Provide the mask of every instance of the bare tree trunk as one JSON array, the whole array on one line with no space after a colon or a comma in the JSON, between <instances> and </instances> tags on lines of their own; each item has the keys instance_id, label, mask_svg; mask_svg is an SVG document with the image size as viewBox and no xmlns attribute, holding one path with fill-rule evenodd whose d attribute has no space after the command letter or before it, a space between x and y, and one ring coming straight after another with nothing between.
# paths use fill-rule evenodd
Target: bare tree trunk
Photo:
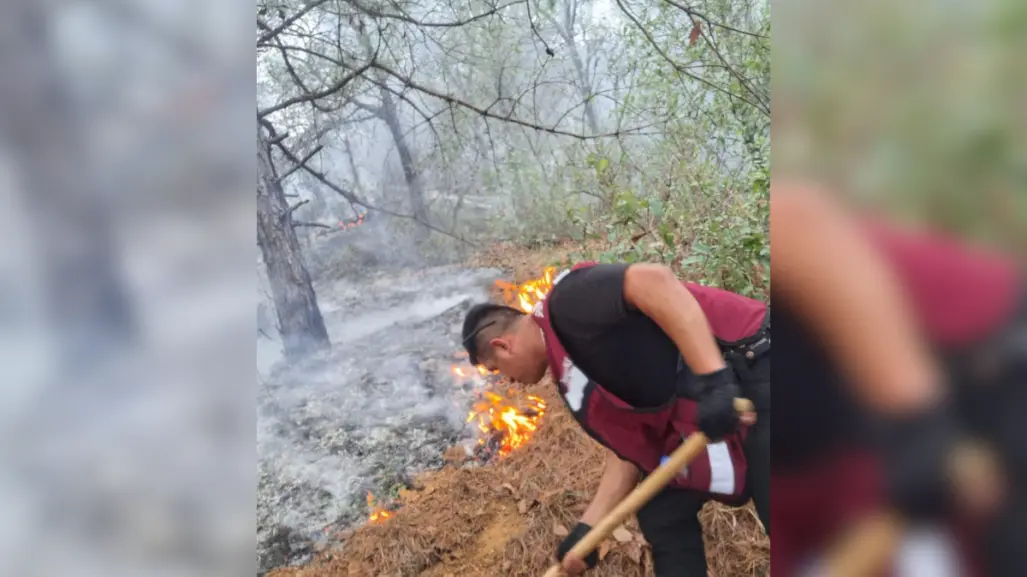
<instances>
[{"instance_id":1,"label":"bare tree trunk","mask_svg":"<svg viewBox=\"0 0 1027 577\"><path fill-rule=\"evenodd\" d=\"M9 6L0 28L0 79L0 136L9 143L22 177L26 204L34 227L50 328L64 368L81 368L83 363L97 362L134 341L137 335L134 317L119 273L109 207L98 189L98 181L91 173L82 126L59 75L49 42L48 25L42 3L21 1Z\"/></svg>"},{"instance_id":2,"label":"bare tree trunk","mask_svg":"<svg viewBox=\"0 0 1027 577\"><path fill-rule=\"evenodd\" d=\"M385 86L389 78L383 73L376 71L378 81L381 105L373 112L386 123L398 152L408 191L412 214L417 222L428 224L427 209L423 184L403 132L395 101ZM370 41L361 28L359 40L368 58L374 58L374 53ZM430 229L424 226L418 226L418 239L423 240L427 238Z\"/></svg>"},{"instance_id":3,"label":"bare tree trunk","mask_svg":"<svg viewBox=\"0 0 1027 577\"><path fill-rule=\"evenodd\" d=\"M573 37L567 35L564 39L570 52L570 55L578 76L578 80L575 84L584 103L584 109L587 123L592 135L599 133L598 121L592 98L592 88L590 83L576 44Z\"/></svg>"},{"instance_id":4,"label":"bare tree trunk","mask_svg":"<svg viewBox=\"0 0 1027 577\"><path fill-rule=\"evenodd\" d=\"M278 319L278 325L286 358L293 360L313 351L330 349L330 343L309 274L306 268L300 245L292 225L291 213L280 183L274 176L267 140L258 125L257 152L257 221L258 244L261 250Z\"/></svg>"},{"instance_id":5,"label":"bare tree trunk","mask_svg":"<svg viewBox=\"0 0 1027 577\"><path fill-rule=\"evenodd\" d=\"M589 79L574 36L576 28L578 10L580 6L579 0L565 0L563 7L563 20L562 25L551 19L555 27L568 49L579 80L574 83L584 103L585 117L592 134L599 134L598 122L592 98L592 85Z\"/></svg>"},{"instance_id":6,"label":"bare tree trunk","mask_svg":"<svg viewBox=\"0 0 1027 577\"><path fill-rule=\"evenodd\" d=\"M382 119L386 124L392 136L398 152L408 190L413 215L420 223L428 223L424 188L410 149L406 142L393 97L383 87L380 91L382 103L380 110ZM426 235L428 231L426 227L420 227Z\"/></svg>"}]
</instances>

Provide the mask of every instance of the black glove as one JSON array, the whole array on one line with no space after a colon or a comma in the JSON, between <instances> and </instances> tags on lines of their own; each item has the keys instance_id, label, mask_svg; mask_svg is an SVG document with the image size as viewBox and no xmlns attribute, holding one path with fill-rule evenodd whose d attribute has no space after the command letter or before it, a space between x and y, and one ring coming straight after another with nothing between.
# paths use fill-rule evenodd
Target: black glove
<instances>
[{"instance_id":1,"label":"black glove","mask_svg":"<svg viewBox=\"0 0 1027 577\"><path fill-rule=\"evenodd\" d=\"M556 556L557 560L562 562L564 557L574 545L578 543L591 529L589 525L579 522L570 532L558 546ZM589 569L594 568L599 560L597 551L593 550L590 554L583 559Z\"/></svg>"},{"instance_id":2,"label":"black glove","mask_svg":"<svg viewBox=\"0 0 1027 577\"><path fill-rule=\"evenodd\" d=\"M953 450L962 437L956 420L947 407L939 407L908 416L890 417L881 421L880 436L881 449L884 460L886 489L892 504L903 515L913 521L936 519L948 513L953 494L949 474L948 464Z\"/></svg>"},{"instance_id":3,"label":"black glove","mask_svg":"<svg viewBox=\"0 0 1027 577\"><path fill-rule=\"evenodd\" d=\"M733 372L730 368L724 368L715 372L703 375L696 375L698 402L698 424L701 431L711 439L719 439L735 431L739 424L739 418L734 406L734 399L741 394Z\"/></svg>"}]
</instances>

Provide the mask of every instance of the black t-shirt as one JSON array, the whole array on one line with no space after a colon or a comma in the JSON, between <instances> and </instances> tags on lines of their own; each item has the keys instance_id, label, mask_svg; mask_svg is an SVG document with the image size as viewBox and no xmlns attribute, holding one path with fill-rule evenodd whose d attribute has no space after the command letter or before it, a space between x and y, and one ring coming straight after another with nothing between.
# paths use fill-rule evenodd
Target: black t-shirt
<instances>
[{"instance_id":1,"label":"black t-shirt","mask_svg":"<svg viewBox=\"0 0 1027 577\"><path fill-rule=\"evenodd\" d=\"M628 264L601 264L568 273L553 289L549 301L550 319L557 336L574 362L587 376L624 401L637 408L649 408L663 405L675 394L679 352L675 344L654 321L627 303L624 298L624 279Z\"/></svg>"},{"instance_id":2,"label":"black t-shirt","mask_svg":"<svg viewBox=\"0 0 1027 577\"><path fill-rule=\"evenodd\" d=\"M800 468L813 460L843 448L856 448L864 443L863 424L865 419L837 367L829 358L820 341L811 335L785 305L781 303L771 311L774 334L774 357L771 366L771 382L775 384L773 396L775 421L771 438L771 452L774 465L778 469Z\"/></svg>"}]
</instances>

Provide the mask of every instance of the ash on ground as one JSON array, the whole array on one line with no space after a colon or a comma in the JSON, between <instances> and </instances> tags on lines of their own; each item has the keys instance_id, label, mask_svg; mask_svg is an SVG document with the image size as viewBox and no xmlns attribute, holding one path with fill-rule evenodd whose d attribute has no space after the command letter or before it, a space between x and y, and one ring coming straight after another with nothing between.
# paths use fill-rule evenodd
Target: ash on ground
<instances>
[{"instance_id":1,"label":"ash on ground","mask_svg":"<svg viewBox=\"0 0 1027 577\"><path fill-rule=\"evenodd\" d=\"M486 299L488 286L499 277L501 271L439 267L418 271L374 273L315 286L333 347L331 352L289 367L280 362L280 346L274 339L258 338L258 371L262 380L258 399L257 438L259 477L257 510L258 566L261 575L274 567L304 562L346 529L367 521L366 493L373 492L377 501L386 500L418 472L443 465L444 450L475 435L464 422L474 395L473 387L460 386L451 373L455 353L461 349L459 334L464 313L472 303Z\"/></svg>"}]
</instances>

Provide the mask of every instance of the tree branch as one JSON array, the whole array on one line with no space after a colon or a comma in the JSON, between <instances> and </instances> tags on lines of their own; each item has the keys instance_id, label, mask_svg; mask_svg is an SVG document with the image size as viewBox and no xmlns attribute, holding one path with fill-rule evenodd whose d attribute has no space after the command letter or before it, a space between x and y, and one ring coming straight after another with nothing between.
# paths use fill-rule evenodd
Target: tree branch
<instances>
[{"instance_id":1,"label":"tree branch","mask_svg":"<svg viewBox=\"0 0 1027 577\"><path fill-rule=\"evenodd\" d=\"M748 79L734 69L726 60L718 48L712 37L705 28L700 26L696 18L692 13L687 13L694 27L699 27L700 33L707 44L730 75L736 78L741 86L755 99L760 106L759 109L768 116L770 115L770 108L766 101L765 95L758 91L753 87Z\"/></svg>"},{"instance_id":2,"label":"tree branch","mask_svg":"<svg viewBox=\"0 0 1027 577\"><path fill-rule=\"evenodd\" d=\"M550 48L548 44L538 31L534 23L531 11L530 1L526 3L527 10L528 22L534 36L538 38L543 44L547 56L551 57L555 56L555 52Z\"/></svg>"},{"instance_id":3,"label":"tree branch","mask_svg":"<svg viewBox=\"0 0 1027 577\"><path fill-rule=\"evenodd\" d=\"M297 164L291 167L277 179L280 183L293 173L301 168L302 164L308 162L312 157L323 149L323 145L318 144L317 146L301 159L300 164Z\"/></svg>"},{"instance_id":4,"label":"tree branch","mask_svg":"<svg viewBox=\"0 0 1027 577\"><path fill-rule=\"evenodd\" d=\"M593 135L587 135L565 131L552 127L548 127L518 119L509 115L496 114L451 95L443 93L416 82L404 76L375 60L369 63L370 67L381 70L415 90L443 101L450 104L454 104L475 112L486 117L557 135L566 136L580 140L587 140L601 138L616 137L628 131L622 131Z\"/></svg>"},{"instance_id":5,"label":"tree branch","mask_svg":"<svg viewBox=\"0 0 1027 577\"><path fill-rule=\"evenodd\" d=\"M709 26L714 27L764 40L771 40L766 36L732 27L712 20L707 16L690 7L681 4L672 0L663 0L667 3L677 8L691 17L698 18L706 22Z\"/></svg>"},{"instance_id":6,"label":"tree branch","mask_svg":"<svg viewBox=\"0 0 1027 577\"><path fill-rule=\"evenodd\" d=\"M650 33L628 9L621 0L614 0L620 9L642 33L650 44L663 59L667 62L679 73L700 83L717 92L719 92L731 98L736 98L769 115L769 110L765 110L761 104L755 103L741 95L736 94L703 78L688 71L687 68L673 60L659 45Z\"/></svg>"},{"instance_id":7,"label":"tree branch","mask_svg":"<svg viewBox=\"0 0 1027 577\"><path fill-rule=\"evenodd\" d=\"M300 207L308 203L309 203L309 199L305 199L290 207L280 216L280 221L283 225L290 222L292 213L296 211Z\"/></svg>"},{"instance_id":8,"label":"tree branch","mask_svg":"<svg viewBox=\"0 0 1027 577\"><path fill-rule=\"evenodd\" d=\"M278 27L267 31L257 38L257 45L265 44L312 10L327 2L327 0L308 0L308 3L296 13L290 17L285 19Z\"/></svg>"},{"instance_id":9,"label":"tree branch","mask_svg":"<svg viewBox=\"0 0 1027 577\"><path fill-rule=\"evenodd\" d=\"M346 86L370 68L370 62L348 74L331 86L320 91L314 92L310 92L290 98L278 104L258 112L258 115L263 118L271 114L285 109L297 104L312 101L330 96L342 90Z\"/></svg>"},{"instance_id":10,"label":"tree branch","mask_svg":"<svg viewBox=\"0 0 1027 577\"><path fill-rule=\"evenodd\" d=\"M346 3L367 15L376 18L391 19L426 28L437 27L443 28L450 27L460 27L490 16L494 15L507 8L521 4L527 4L527 0L517 0L494 8L488 11L462 20L447 22L430 22L417 20L406 14L394 14L386 13L362 4L354 0L345 0Z\"/></svg>"},{"instance_id":11,"label":"tree branch","mask_svg":"<svg viewBox=\"0 0 1027 577\"><path fill-rule=\"evenodd\" d=\"M280 141L277 145L279 149L290 161L299 166L320 182L346 199L352 204L358 205L370 210L374 210L394 217L408 219L418 223L430 230L457 240L471 246L477 246L476 244L462 237L423 221L411 215L402 214L372 205L359 198L352 192L330 181L325 174L312 168L298 158ZM274 129L266 119L260 119L262 124L268 128L273 136ZM292 211L308 201L304 201L291 208L287 214L291 214Z\"/></svg>"}]
</instances>

